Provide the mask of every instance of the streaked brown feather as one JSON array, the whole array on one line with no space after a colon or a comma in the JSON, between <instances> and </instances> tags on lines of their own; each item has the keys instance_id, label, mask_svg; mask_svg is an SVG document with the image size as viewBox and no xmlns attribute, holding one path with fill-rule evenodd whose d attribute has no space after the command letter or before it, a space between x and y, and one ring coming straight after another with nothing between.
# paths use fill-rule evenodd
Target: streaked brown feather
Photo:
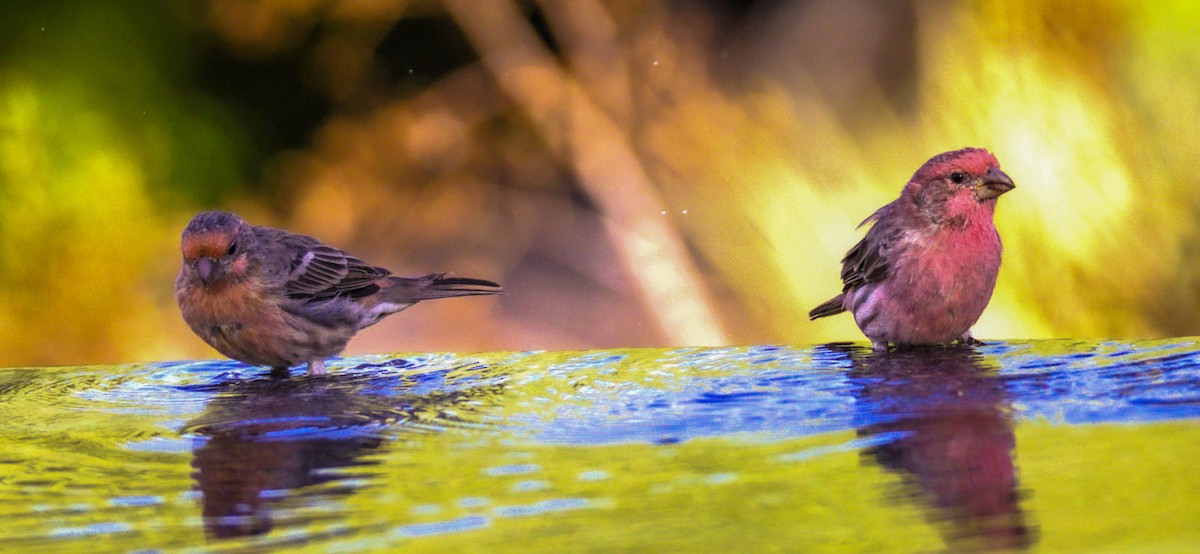
<instances>
[{"instance_id":1,"label":"streaked brown feather","mask_svg":"<svg viewBox=\"0 0 1200 554\"><path fill-rule=\"evenodd\" d=\"M400 303L416 302L423 300L462 296L499 294L503 292L499 284L489 281L478 279L448 276L443 273L434 273L417 277L390 277L387 281L387 289L382 296L387 302Z\"/></svg>"},{"instance_id":2,"label":"streaked brown feather","mask_svg":"<svg viewBox=\"0 0 1200 554\"><path fill-rule=\"evenodd\" d=\"M276 239L292 253L289 274L283 288L290 298L313 301L332 298L337 296L350 297L363 297L377 292L380 288L376 281L391 274L389 270L371 265L338 249L329 246L310 236L289 234Z\"/></svg>"},{"instance_id":3,"label":"streaked brown feather","mask_svg":"<svg viewBox=\"0 0 1200 554\"><path fill-rule=\"evenodd\" d=\"M874 222L864 237L854 247L850 249L842 260L841 276L843 283L843 292L865 284L882 281L889 274L891 250L902 234L895 228L894 219L884 216L896 208L892 202L880 209L863 221L859 226Z\"/></svg>"},{"instance_id":4,"label":"streaked brown feather","mask_svg":"<svg viewBox=\"0 0 1200 554\"><path fill-rule=\"evenodd\" d=\"M881 208L858 225L873 224L865 235L854 247L849 250L842 260L841 278L843 282L843 293L825 302L811 310L808 315L811 320L838 314L845 311L843 304L845 293L855 288L884 280L888 276L891 265L889 259L894 256L893 249L901 234L894 223L895 219L886 216L900 207L894 202Z\"/></svg>"}]
</instances>

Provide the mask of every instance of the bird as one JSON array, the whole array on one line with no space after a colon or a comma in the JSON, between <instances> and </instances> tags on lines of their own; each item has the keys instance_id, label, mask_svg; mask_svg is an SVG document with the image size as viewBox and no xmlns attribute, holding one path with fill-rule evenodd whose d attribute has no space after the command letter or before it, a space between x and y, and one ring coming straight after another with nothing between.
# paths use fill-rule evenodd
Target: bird
<instances>
[{"instance_id":1,"label":"bird","mask_svg":"<svg viewBox=\"0 0 1200 554\"><path fill-rule=\"evenodd\" d=\"M873 223L865 235L842 259L842 293L812 309L808 315L812 320L849 311L875 351L886 351L891 346L982 344L970 332L990 301L1000 268L1002 244L993 220L998 197L1015 188L1013 180L1001 169L995 156L983 148L965 148L936 155L924 163L904 186L898 198L877 210L858 226Z\"/></svg>"},{"instance_id":2,"label":"bird","mask_svg":"<svg viewBox=\"0 0 1200 554\"><path fill-rule=\"evenodd\" d=\"M325 374L325 359L341 352L357 332L422 300L503 293L502 287L495 282L436 273L412 277L394 276L388 269L376 267L312 237L265 226L254 226L238 215L223 210L198 213L185 228L181 236L182 267L175 283L175 297L183 318L192 331L221 354L250 365L271 367L271 376L287 376L291 367L304 362L309 376Z\"/></svg>"}]
</instances>

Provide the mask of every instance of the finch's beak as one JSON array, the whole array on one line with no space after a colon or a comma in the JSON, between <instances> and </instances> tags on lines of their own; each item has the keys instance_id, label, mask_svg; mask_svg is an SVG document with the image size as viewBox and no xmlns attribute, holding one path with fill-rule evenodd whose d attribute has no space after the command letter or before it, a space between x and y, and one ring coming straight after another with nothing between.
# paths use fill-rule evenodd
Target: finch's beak
<instances>
[{"instance_id":1,"label":"finch's beak","mask_svg":"<svg viewBox=\"0 0 1200 554\"><path fill-rule=\"evenodd\" d=\"M205 256L197 259L194 263L195 270L202 283L206 286L210 286L217 277L219 272L216 260L210 257Z\"/></svg>"},{"instance_id":2,"label":"finch's beak","mask_svg":"<svg viewBox=\"0 0 1200 554\"><path fill-rule=\"evenodd\" d=\"M1009 176L997 168L991 168L983 176L982 181L973 188L978 201L982 201L993 199L1015 188L1015 185Z\"/></svg>"}]
</instances>

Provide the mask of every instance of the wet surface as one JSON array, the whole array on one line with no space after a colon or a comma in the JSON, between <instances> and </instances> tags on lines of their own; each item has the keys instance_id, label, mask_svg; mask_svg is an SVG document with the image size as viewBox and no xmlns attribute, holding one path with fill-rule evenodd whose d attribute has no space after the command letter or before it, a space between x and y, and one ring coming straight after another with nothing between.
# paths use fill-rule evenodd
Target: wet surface
<instances>
[{"instance_id":1,"label":"wet surface","mask_svg":"<svg viewBox=\"0 0 1200 554\"><path fill-rule=\"evenodd\" d=\"M270 379L265 371L226 361L0 370L0 543L7 548L236 550L296 544L334 550L406 549L432 552L465 547L486 551L649 549L659 551L870 551L1147 549L1184 551L1200 547L1200 350L1196 339L1132 342L1034 341L874 355L860 345L564 352L376 356L333 360L327 376Z\"/></svg>"}]
</instances>

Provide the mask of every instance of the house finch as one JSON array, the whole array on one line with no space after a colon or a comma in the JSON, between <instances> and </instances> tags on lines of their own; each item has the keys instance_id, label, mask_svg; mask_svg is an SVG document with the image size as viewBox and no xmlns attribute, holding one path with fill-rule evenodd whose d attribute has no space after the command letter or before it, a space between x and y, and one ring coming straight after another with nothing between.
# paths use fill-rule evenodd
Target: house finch
<instances>
[{"instance_id":1,"label":"house finch","mask_svg":"<svg viewBox=\"0 0 1200 554\"><path fill-rule=\"evenodd\" d=\"M275 375L286 375L290 366L306 361L309 375L325 373L324 358L340 353L356 332L422 300L460 296L498 294L501 286L490 281L446 276L438 273L417 277L394 277L389 270L371 265L309 237L267 227L254 226L230 212L205 212L194 217L182 233L183 266L176 282L176 299L185 321L196 334L220 353L248 364L271 366Z\"/></svg>"},{"instance_id":2,"label":"house finch","mask_svg":"<svg viewBox=\"0 0 1200 554\"><path fill-rule=\"evenodd\" d=\"M1016 186L1000 168L996 158L984 149L968 148L936 155L918 169L897 199L877 210L859 225L875 222L863 238L842 260L843 293L814 308L809 314L811 320L849 310L875 350L887 350L889 342L898 345L947 344L953 341L976 342L969 332L991 298L1001 261L1001 241L992 219L997 197Z\"/></svg>"}]
</instances>

